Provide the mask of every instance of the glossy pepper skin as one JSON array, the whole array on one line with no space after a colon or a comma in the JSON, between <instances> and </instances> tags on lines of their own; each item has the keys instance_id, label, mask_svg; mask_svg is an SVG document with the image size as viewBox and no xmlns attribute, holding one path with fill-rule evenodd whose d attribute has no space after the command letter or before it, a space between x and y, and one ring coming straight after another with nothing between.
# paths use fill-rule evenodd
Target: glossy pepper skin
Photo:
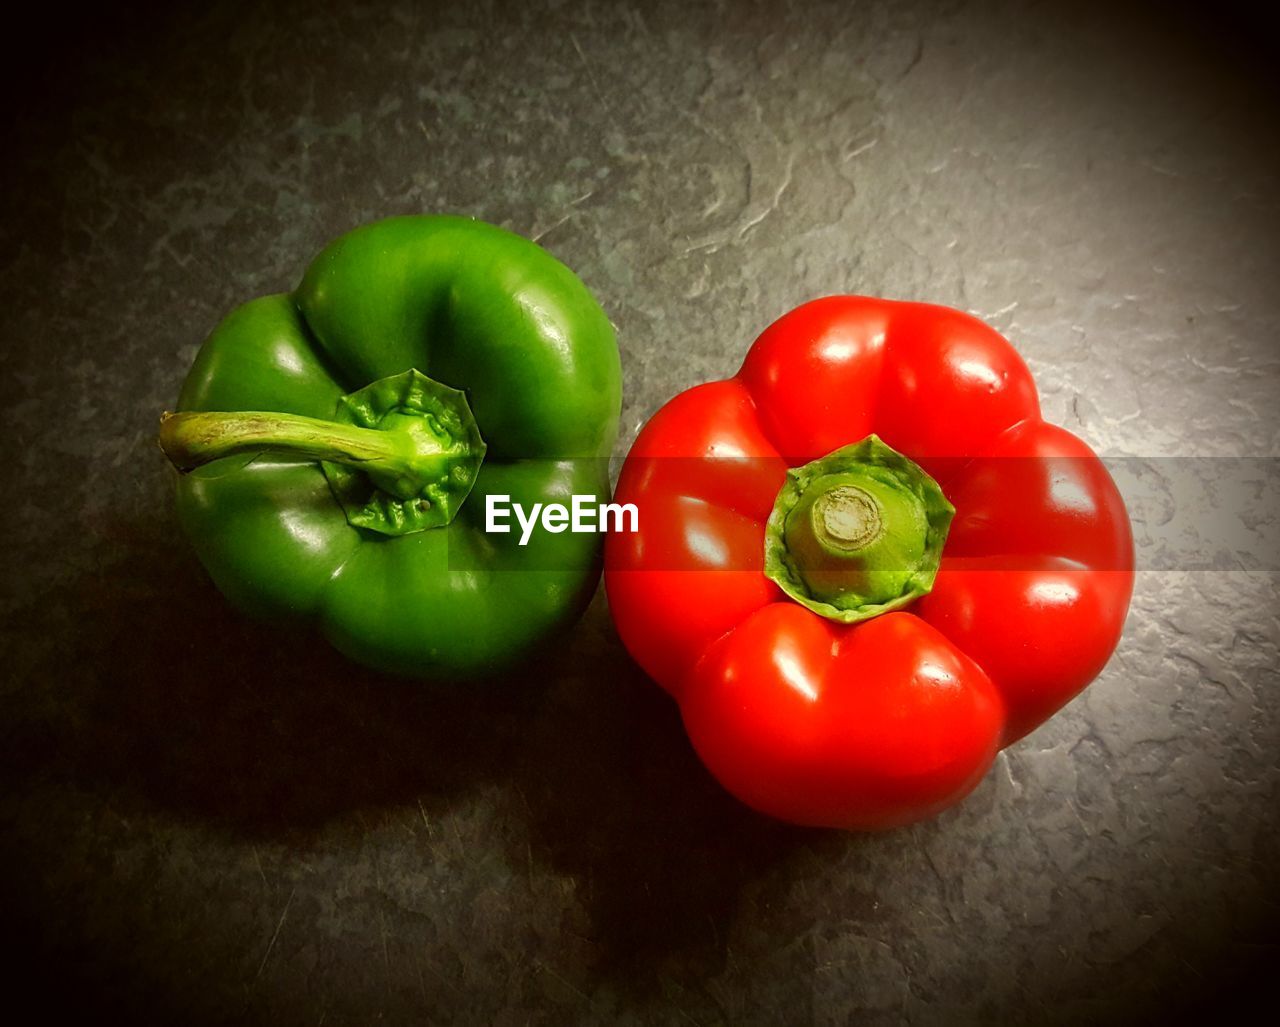
<instances>
[{"instance_id":1,"label":"glossy pepper skin","mask_svg":"<svg viewBox=\"0 0 1280 1027\"><path fill-rule=\"evenodd\" d=\"M923 819L958 801L981 780L999 751L1044 721L1098 674L1118 643L1133 585L1133 546L1127 513L1109 473L1083 441L1042 419L1032 377L1013 347L990 327L961 312L938 306L836 295L804 304L763 331L734 377L693 388L669 401L643 428L622 470L614 502L637 504L640 531L607 539L605 580L611 611L623 642L642 667L678 701L689 737L707 766L729 791L759 811L800 824L874 830ZM785 594L764 571L765 528L790 468L807 464L874 434L933 477L955 510L932 591L900 608L848 624L821 614Z\"/></svg>"},{"instance_id":2,"label":"glossy pepper skin","mask_svg":"<svg viewBox=\"0 0 1280 1027\"><path fill-rule=\"evenodd\" d=\"M450 523L395 536L353 526L319 462L271 451L234 453L195 468L178 479L178 509L182 525L216 584L234 604L255 615L310 620L345 654L374 668L423 678L481 675L513 663L539 641L575 620L594 591L600 572L598 535L537 532L527 546L518 546L518 534L485 534L484 502L489 493L504 493L520 504L565 500L574 492L608 498L607 464L620 409L620 360L612 327L597 302L571 271L533 243L488 224L453 216L396 217L360 228L332 243L312 262L296 292L256 299L233 311L204 343L181 390L178 411L272 411L331 421L343 395L412 370L463 393L487 448L471 491Z\"/></svg>"}]
</instances>

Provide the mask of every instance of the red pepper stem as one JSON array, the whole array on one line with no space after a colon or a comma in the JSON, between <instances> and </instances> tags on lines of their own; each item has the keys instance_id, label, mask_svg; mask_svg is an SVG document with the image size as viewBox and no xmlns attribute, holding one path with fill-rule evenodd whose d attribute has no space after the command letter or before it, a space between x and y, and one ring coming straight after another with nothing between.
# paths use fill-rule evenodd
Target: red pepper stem
<instances>
[{"instance_id":1,"label":"red pepper stem","mask_svg":"<svg viewBox=\"0 0 1280 1027\"><path fill-rule=\"evenodd\" d=\"M866 548L877 540L885 529L881 506L867 490L848 484L840 484L820 494L814 501L809 513L813 535L822 548L834 556L850 556Z\"/></svg>"},{"instance_id":2,"label":"red pepper stem","mask_svg":"<svg viewBox=\"0 0 1280 1027\"><path fill-rule=\"evenodd\" d=\"M795 601L830 619L850 624L903 607L932 589L954 509L936 483L918 466L873 435L789 472L766 525L765 574Z\"/></svg>"}]
</instances>

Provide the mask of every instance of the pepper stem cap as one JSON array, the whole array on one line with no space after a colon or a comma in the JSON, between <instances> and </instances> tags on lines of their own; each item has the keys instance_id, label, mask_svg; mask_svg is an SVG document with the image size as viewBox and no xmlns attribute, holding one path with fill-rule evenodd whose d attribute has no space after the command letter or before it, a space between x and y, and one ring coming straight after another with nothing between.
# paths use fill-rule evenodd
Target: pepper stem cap
<instances>
[{"instance_id":1,"label":"pepper stem cap","mask_svg":"<svg viewBox=\"0 0 1280 1027\"><path fill-rule=\"evenodd\" d=\"M872 435L798 468L790 469L766 525L764 571L789 597L827 618L849 624L902 608L932 590L949 526L956 512L935 481L919 466Z\"/></svg>"}]
</instances>

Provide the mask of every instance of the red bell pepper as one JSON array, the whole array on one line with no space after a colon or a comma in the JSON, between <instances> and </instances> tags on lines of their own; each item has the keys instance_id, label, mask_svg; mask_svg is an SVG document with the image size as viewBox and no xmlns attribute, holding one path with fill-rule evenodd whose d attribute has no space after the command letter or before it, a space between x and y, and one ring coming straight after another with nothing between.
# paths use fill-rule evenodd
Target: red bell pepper
<instances>
[{"instance_id":1,"label":"red bell pepper","mask_svg":"<svg viewBox=\"0 0 1280 1027\"><path fill-rule=\"evenodd\" d=\"M678 700L689 737L706 765L728 790L759 811L800 824L876 830L928 817L958 801L980 782L998 751L1039 725L1099 674L1119 640L1133 585L1133 541L1124 504L1106 468L1083 441L1041 419L1036 389L1026 365L1002 335L966 313L931 305L838 295L804 304L763 331L734 377L692 388L668 402L641 431L623 467L615 501L637 505L639 530L607 539L605 577L611 611L624 644L643 668Z\"/></svg>"}]
</instances>

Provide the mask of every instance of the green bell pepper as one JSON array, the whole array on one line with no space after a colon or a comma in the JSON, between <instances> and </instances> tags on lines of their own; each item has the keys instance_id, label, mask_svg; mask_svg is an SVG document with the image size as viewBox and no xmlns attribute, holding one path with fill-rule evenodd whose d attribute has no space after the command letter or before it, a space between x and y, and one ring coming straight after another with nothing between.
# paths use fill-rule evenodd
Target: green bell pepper
<instances>
[{"instance_id":1,"label":"green bell pepper","mask_svg":"<svg viewBox=\"0 0 1280 1027\"><path fill-rule=\"evenodd\" d=\"M527 507L581 495L608 501L607 463L620 415L621 371L614 331L601 308L575 274L535 244L497 227L458 217L409 215L364 226L334 241L313 261L296 292L255 299L232 312L204 343L181 390L177 413L162 418L161 446L183 473L177 487L179 521L215 583L235 605L254 615L308 619L345 655L378 669L420 677L463 677L499 670L578 617L595 590L600 570L599 534L540 531L523 546L516 535L485 532L485 496L502 494Z\"/></svg>"}]
</instances>

